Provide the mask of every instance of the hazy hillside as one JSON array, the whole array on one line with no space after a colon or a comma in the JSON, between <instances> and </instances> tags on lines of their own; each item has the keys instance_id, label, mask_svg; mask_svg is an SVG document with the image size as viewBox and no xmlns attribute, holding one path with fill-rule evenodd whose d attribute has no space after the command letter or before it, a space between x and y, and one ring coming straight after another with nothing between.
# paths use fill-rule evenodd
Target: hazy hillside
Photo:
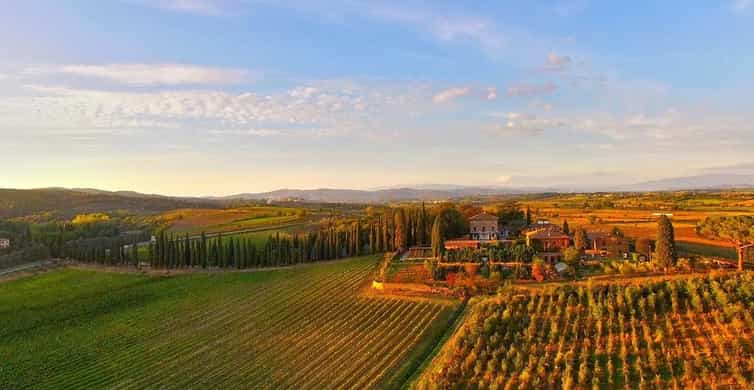
<instances>
[{"instance_id":1,"label":"hazy hillside","mask_svg":"<svg viewBox=\"0 0 754 390\"><path fill-rule=\"evenodd\" d=\"M208 207L217 204L209 200L187 200L158 196L133 194L124 195L102 191L81 191L80 190L56 189L36 189L30 190L0 189L0 218L9 218L50 213L50 217L63 218L70 218L76 214L85 213L121 210L136 214L143 214L159 212L177 208L199 206Z\"/></svg>"},{"instance_id":2,"label":"hazy hillside","mask_svg":"<svg viewBox=\"0 0 754 390\"><path fill-rule=\"evenodd\" d=\"M370 191L366 190L336 189L321 189L307 190L285 189L261 193L247 193L229 196L219 199L232 200L254 200L269 199L273 200L296 199L311 202L356 203L375 203L408 200L443 200L468 196L480 196L515 193L522 192L508 189L477 187L460 187L448 189L431 189L399 188L383 189Z\"/></svg>"},{"instance_id":3,"label":"hazy hillside","mask_svg":"<svg viewBox=\"0 0 754 390\"><path fill-rule=\"evenodd\" d=\"M754 187L754 175L728 174L708 174L702 175L670 178L644 182L618 188L617 190L636 191L661 191L715 189L748 188Z\"/></svg>"}]
</instances>

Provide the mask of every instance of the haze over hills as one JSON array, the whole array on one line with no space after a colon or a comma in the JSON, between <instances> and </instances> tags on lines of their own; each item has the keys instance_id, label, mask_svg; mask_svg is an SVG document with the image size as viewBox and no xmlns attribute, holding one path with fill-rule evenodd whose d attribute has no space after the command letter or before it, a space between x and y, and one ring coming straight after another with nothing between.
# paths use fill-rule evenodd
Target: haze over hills
<instances>
[{"instance_id":1,"label":"haze over hills","mask_svg":"<svg viewBox=\"0 0 754 390\"><path fill-rule=\"evenodd\" d=\"M109 191L87 188L50 188L26 190L10 189L0 189L0 217L13 217L51 211L73 215L77 213L124 210L140 213L147 213L185 207L217 207L230 202L247 201L292 201L334 203L376 203L417 200L432 201L485 196L564 192L650 192L659 191L735 189L754 188L754 174L722 174L716 173L656 180L621 186L607 186L603 188L580 188L530 187L524 188L493 186L474 186L431 184L369 190L339 189L326 188L306 190L298 189L282 189L268 192L246 193L217 197L187 197L146 194L133 191Z\"/></svg>"},{"instance_id":2,"label":"haze over hills","mask_svg":"<svg viewBox=\"0 0 754 390\"><path fill-rule=\"evenodd\" d=\"M67 219L81 213L116 211L121 210L136 214L149 214L178 208L197 207L209 207L218 206L218 202L207 199L186 199L152 195L146 195L133 192L113 192L98 190L81 190L57 188L23 190L17 189L0 189L0 218L10 218L33 215L46 214Z\"/></svg>"},{"instance_id":3,"label":"haze over hills","mask_svg":"<svg viewBox=\"0 0 754 390\"><path fill-rule=\"evenodd\" d=\"M724 189L745 188L754 188L754 175L750 174L706 174L702 175L679 177L649 181L614 188L613 191L663 191L686 190Z\"/></svg>"},{"instance_id":4,"label":"haze over hills","mask_svg":"<svg viewBox=\"0 0 754 390\"><path fill-rule=\"evenodd\" d=\"M260 193L247 193L218 198L225 200L262 200L269 199L274 200L293 199L312 202L355 203L362 203L385 202L404 200L439 200L456 198L468 196L481 196L520 193L524 191L499 188L475 187L459 187L454 189L435 189L399 188L372 190L332 189L326 188L309 190L285 189Z\"/></svg>"},{"instance_id":5,"label":"haze over hills","mask_svg":"<svg viewBox=\"0 0 754 390\"><path fill-rule=\"evenodd\" d=\"M268 192L240 194L217 198L225 200L273 200L294 199L313 202L336 202L359 203L382 202L405 200L439 200L475 196L482 196L561 192L639 192L662 191L730 189L741 188L754 188L754 175L724 174L707 174L703 175L680 177L643 182L622 186L586 187L576 185L572 188L546 186L536 187L470 186L435 184L414 185L396 188L382 188L371 190L327 189L328 188L308 190L284 189Z\"/></svg>"}]
</instances>

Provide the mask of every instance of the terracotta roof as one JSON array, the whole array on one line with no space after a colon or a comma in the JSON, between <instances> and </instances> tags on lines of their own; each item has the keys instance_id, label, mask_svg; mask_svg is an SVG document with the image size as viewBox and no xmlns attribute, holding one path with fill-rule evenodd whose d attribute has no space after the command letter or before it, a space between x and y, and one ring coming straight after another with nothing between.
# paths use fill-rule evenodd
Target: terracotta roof
<instances>
[{"instance_id":1,"label":"terracotta roof","mask_svg":"<svg viewBox=\"0 0 754 390\"><path fill-rule=\"evenodd\" d=\"M610 234L603 232L596 231L594 232L587 232L587 237L588 235L589 239L602 238L606 238L610 236Z\"/></svg>"},{"instance_id":2,"label":"terracotta roof","mask_svg":"<svg viewBox=\"0 0 754 390\"><path fill-rule=\"evenodd\" d=\"M486 212L482 212L482 213L477 214L469 218L469 220L492 220L497 221L498 217L492 214L490 214Z\"/></svg>"},{"instance_id":3,"label":"terracotta roof","mask_svg":"<svg viewBox=\"0 0 754 390\"><path fill-rule=\"evenodd\" d=\"M526 234L527 238L542 239L562 239L571 238L569 236L561 232L547 229L543 229L541 230L533 231Z\"/></svg>"}]
</instances>

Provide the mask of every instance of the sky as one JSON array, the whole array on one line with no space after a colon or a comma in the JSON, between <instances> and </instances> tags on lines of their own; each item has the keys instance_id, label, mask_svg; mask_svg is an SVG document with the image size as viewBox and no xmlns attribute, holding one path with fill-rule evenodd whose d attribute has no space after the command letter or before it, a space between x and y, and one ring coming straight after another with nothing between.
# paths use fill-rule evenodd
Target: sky
<instances>
[{"instance_id":1,"label":"sky","mask_svg":"<svg viewBox=\"0 0 754 390\"><path fill-rule=\"evenodd\" d=\"M713 172L754 173L754 0L654 1L535 0L529 1L204 0L40 1L15 2L0 14L0 188L83 187L180 195L221 195L289 188L344 188L365 189L424 184L453 184L519 188L544 187L595 188Z\"/></svg>"}]
</instances>

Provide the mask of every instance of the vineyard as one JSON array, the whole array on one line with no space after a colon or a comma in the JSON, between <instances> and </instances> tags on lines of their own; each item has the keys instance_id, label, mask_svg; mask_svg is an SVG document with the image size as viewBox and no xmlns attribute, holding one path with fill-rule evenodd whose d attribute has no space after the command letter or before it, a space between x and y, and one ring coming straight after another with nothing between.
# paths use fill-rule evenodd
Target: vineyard
<instances>
[{"instance_id":1,"label":"vineyard","mask_svg":"<svg viewBox=\"0 0 754 390\"><path fill-rule=\"evenodd\" d=\"M202 273L165 277L65 269L0 284L0 388L170 388L205 387L234 388L379 388L399 386L413 373L444 331L457 305L456 301L434 300L419 301L361 296L360 292L375 271L376 261L373 255L321 264L303 265L285 269L251 272Z\"/></svg>"},{"instance_id":2,"label":"vineyard","mask_svg":"<svg viewBox=\"0 0 754 390\"><path fill-rule=\"evenodd\" d=\"M610 284L602 286L561 287L528 293L509 291L476 303L466 320L421 379L418 388L492 388L507 389L530 388L739 388L747 389L754 387L754 275L747 274L742 276L715 276L631 285Z\"/></svg>"},{"instance_id":3,"label":"vineyard","mask_svg":"<svg viewBox=\"0 0 754 390\"><path fill-rule=\"evenodd\" d=\"M229 232L255 228L270 227L304 221L304 210L300 209L281 207L239 207L241 208L217 209L179 209L164 213L155 218L158 223L169 226L172 232L181 234L186 233L195 235L204 231L212 233L223 232Z\"/></svg>"}]
</instances>

